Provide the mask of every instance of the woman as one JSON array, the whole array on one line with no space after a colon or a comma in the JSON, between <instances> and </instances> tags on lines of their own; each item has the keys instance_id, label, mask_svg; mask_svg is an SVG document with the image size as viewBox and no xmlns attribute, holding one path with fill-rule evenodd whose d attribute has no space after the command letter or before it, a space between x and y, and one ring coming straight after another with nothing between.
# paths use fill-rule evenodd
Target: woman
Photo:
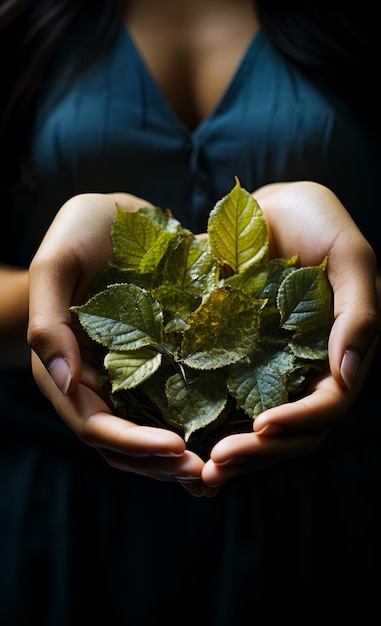
<instances>
[{"instance_id":1,"label":"woman","mask_svg":"<svg viewBox=\"0 0 381 626\"><path fill-rule=\"evenodd\" d=\"M24 625L37 617L43 624L70 625L97 617L112 623L192 623L200 619L209 624L245 623L249 614L258 624L270 624L286 616L302 626L323 624L328 612L333 619L366 618L374 612L381 508L375 495L380 474L378 407L374 365L359 393L375 349L379 325L374 280L378 235L374 225L378 204L379 136L374 132L376 116L360 96L374 51L363 20L328 3L325 11L306 2L283 3L142 1L119 3L56 2L8 3L2 7L3 41L11 64L4 70L2 155L6 237L3 249L2 290L8 290L1 329L9 342L1 378L3 450L2 459L2 591L7 622ZM95 381L92 356L83 345L82 358L68 318L68 305L82 300L89 280L111 255L108 235L116 200L128 211L146 203L169 208L185 226L203 233L210 208L232 187L234 176L258 198L271 229L274 252L285 257L299 251L303 265L329 257L329 278L334 289L336 322L330 340L331 375L314 382L306 399L271 410L255 419L255 432L219 441L205 464L174 432L137 427L112 415ZM36 381L57 411L36 388L31 375L25 338L28 268L32 258L29 342L51 374L33 357ZM20 351L14 346L21 329Z\"/></svg>"}]
</instances>

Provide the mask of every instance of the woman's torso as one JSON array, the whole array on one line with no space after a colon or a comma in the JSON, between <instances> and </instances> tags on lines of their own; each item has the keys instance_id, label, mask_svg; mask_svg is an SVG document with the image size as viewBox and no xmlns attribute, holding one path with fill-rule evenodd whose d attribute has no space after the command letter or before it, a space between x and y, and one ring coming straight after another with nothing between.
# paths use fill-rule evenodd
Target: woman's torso
<instances>
[{"instance_id":1,"label":"woman's torso","mask_svg":"<svg viewBox=\"0 0 381 626\"><path fill-rule=\"evenodd\" d=\"M380 248L373 224L377 203L377 173L379 166L377 147L359 121L354 119L344 103L310 84L304 76L277 54L254 24L250 25L254 33L242 47L241 57L225 76L225 81L204 107L192 108L194 124L191 128L170 103L147 65L135 40L123 25L113 48L93 69L65 89L57 74L52 74L38 110L32 142L32 157L36 175L37 193L32 207L19 208L17 215L20 225L16 247L19 251L17 262L27 264L56 212L65 200L78 192L128 191L162 207L169 208L184 225L196 231L205 229L207 217L215 202L233 187L235 175L250 192L269 182L302 179L316 180L330 186L342 200L376 249Z\"/></svg>"},{"instance_id":2,"label":"woman's torso","mask_svg":"<svg viewBox=\"0 0 381 626\"><path fill-rule=\"evenodd\" d=\"M343 201L376 250L380 252L380 236L376 226L378 207L377 179L380 161L379 148L360 121L355 119L343 102L313 85L301 73L274 50L253 21L245 32L245 44L237 47L234 68L229 67L217 89L212 89L203 105L196 96L199 91L195 90L191 108L181 108L181 100L171 100L154 65L148 66L140 47L145 45L131 21L132 35L123 23L113 48L79 79L66 84L60 80L59 67L50 74L39 104L32 136L31 151L36 183L36 193L31 204L15 206L14 216L17 238L12 244L13 258L4 260L24 266L28 264L56 212L67 199L76 193L124 191L135 194L163 208L169 208L177 219L196 232L205 230L209 212L217 201L233 187L235 175L240 179L241 185L251 191L268 182L304 179L315 180L331 187ZM8 405L7 385L5 381L3 407ZM13 388L11 396L12 412L17 404ZM212 72L203 76L211 80Z\"/></svg>"}]
</instances>

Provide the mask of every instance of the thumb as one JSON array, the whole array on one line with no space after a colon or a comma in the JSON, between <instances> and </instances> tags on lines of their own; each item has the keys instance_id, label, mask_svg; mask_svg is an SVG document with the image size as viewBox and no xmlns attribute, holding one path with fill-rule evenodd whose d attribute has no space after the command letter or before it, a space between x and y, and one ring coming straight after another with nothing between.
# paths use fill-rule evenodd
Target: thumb
<instances>
[{"instance_id":1,"label":"thumb","mask_svg":"<svg viewBox=\"0 0 381 626\"><path fill-rule=\"evenodd\" d=\"M328 268L328 276L334 292L334 316L335 320L329 337L329 360L331 372L336 381L356 393L360 391L378 346L380 326L380 318L377 302L375 262L372 251L364 248L362 252L357 248L356 255L348 255L346 260L341 259L341 271L340 276ZM343 263L348 265L344 273L343 269ZM344 275L351 278L342 281ZM330 266L337 267L337 261ZM364 272L365 266L369 270ZM358 255L363 256L360 260Z\"/></svg>"},{"instance_id":2,"label":"thumb","mask_svg":"<svg viewBox=\"0 0 381 626\"><path fill-rule=\"evenodd\" d=\"M54 263L50 257L49 263L45 263L42 257L37 254L31 264L29 274L29 318L27 334L27 340L31 349L40 360L60 391L65 395L71 393L77 386L80 380L81 372L81 353L77 338L72 328L72 315L70 311L75 285L77 279L75 265L69 258L56 258ZM57 280L56 264L59 263L59 280ZM33 369L37 383L39 384L39 377L34 371L41 371Z\"/></svg>"}]
</instances>

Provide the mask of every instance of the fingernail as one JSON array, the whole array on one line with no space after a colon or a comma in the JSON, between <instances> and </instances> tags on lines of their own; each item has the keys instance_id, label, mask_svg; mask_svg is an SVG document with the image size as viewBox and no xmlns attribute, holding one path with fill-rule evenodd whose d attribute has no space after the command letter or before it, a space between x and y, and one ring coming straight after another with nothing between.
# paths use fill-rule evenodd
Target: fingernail
<instances>
[{"instance_id":1,"label":"fingernail","mask_svg":"<svg viewBox=\"0 0 381 626\"><path fill-rule=\"evenodd\" d=\"M348 390L351 389L354 380L361 362L361 358L359 354L351 349L347 349L344 353L340 369L340 374Z\"/></svg>"},{"instance_id":2,"label":"fingernail","mask_svg":"<svg viewBox=\"0 0 381 626\"><path fill-rule=\"evenodd\" d=\"M71 371L67 363L63 357L55 357L51 362L47 368L51 377L53 381L56 385L63 395L67 395L71 380L72 376Z\"/></svg>"}]
</instances>

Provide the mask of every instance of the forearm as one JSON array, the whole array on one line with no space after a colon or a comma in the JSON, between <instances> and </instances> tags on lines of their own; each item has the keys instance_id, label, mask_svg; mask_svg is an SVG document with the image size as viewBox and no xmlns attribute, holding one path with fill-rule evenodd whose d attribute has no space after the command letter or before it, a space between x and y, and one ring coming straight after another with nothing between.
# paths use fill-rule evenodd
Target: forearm
<instances>
[{"instance_id":1,"label":"forearm","mask_svg":"<svg viewBox=\"0 0 381 626\"><path fill-rule=\"evenodd\" d=\"M28 313L28 270L10 266L0 265L0 368L24 368L29 366L30 362L30 351L27 344L26 337L26 333Z\"/></svg>"},{"instance_id":2,"label":"forearm","mask_svg":"<svg viewBox=\"0 0 381 626\"><path fill-rule=\"evenodd\" d=\"M4 265L0 265L0 291L1 295L0 302L0 337L22 330L24 333L26 328L28 315L28 270Z\"/></svg>"}]
</instances>

